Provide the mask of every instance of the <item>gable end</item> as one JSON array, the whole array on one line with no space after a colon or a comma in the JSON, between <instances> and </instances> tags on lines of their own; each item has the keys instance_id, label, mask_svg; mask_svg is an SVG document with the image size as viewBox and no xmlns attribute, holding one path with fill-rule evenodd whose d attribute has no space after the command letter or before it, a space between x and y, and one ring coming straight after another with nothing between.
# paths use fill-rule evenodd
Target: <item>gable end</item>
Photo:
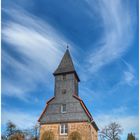
<instances>
[{"instance_id":1,"label":"gable end","mask_svg":"<svg viewBox=\"0 0 140 140\"><path fill-rule=\"evenodd\" d=\"M48 107L48 104L56 97L51 98L48 102L47 100L46 106L39 118L38 121L39 123L43 115L46 111Z\"/></svg>"}]
</instances>

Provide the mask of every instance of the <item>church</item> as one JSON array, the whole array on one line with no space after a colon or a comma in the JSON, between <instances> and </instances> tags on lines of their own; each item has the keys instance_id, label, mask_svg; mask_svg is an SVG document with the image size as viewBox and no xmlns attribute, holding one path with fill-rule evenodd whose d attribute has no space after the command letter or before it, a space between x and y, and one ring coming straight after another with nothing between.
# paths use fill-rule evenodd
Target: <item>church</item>
<instances>
[{"instance_id":1,"label":"church","mask_svg":"<svg viewBox=\"0 0 140 140\"><path fill-rule=\"evenodd\" d=\"M70 54L69 49L67 49L58 67L53 74L55 79L54 92L54 97L47 101L46 106L39 119L40 127L40 140L98 140L98 127L93 119L91 114L82 100L79 96L78 87L78 85L80 81L79 77L74 67L74 65Z\"/></svg>"}]
</instances>

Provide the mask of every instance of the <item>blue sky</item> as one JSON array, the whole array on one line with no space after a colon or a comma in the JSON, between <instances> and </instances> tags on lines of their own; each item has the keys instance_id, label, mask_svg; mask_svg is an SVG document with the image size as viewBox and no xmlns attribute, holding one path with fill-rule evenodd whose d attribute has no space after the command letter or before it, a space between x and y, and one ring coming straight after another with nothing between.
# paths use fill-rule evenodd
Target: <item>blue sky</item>
<instances>
[{"instance_id":1,"label":"blue sky","mask_svg":"<svg viewBox=\"0 0 140 140\"><path fill-rule=\"evenodd\" d=\"M121 124L124 129L123 136L121 137L125 138L129 132L134 132L138 137L138 0L115 0L70 0L66 1L62 0L58 2L57 0L20 0L6 0L2 2L2 127L4 128L6 122L10 120L17 124L21 128L28 128L35 124L45 106L47 100L53 96L54 90L54 78L52 74L57 67L66 49L66 45L68 44L76 69L81 81L79 86L79 94L89 109L99 127L102 128L110 122L116 121Z\"/></svg>"}]
</instances>

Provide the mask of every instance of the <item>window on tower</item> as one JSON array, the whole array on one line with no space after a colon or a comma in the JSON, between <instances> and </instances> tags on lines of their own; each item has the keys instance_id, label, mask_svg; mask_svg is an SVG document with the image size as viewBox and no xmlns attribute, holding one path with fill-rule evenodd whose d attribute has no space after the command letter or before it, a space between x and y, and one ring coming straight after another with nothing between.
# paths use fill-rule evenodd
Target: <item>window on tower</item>
<instances>
[{"instance_id":1,"label":"window on tower","mask_svg":"<svg viewBox=\"0 0 140 140\"><path fill-rule=\"evenodd\" d=\"M63 89L62 92L62 94L66 94L66 89Z\"/></svg>"},{"instance_id":2,"label":"window on tower","mask_svg":"<svg viewBox=\"0 0 140 140\"><path fill-rule=\"evenodd\" d=\"M63 74L63 80L66 80L66 74Z\"/></svg>"},{"instance_id":3,"label":"window on tower","mask_svg":"<svg viewBox=\"0 0 140 140\"><path fill-rule=\"evenodd\" d=\"M61 113L66 113L66 104L62 104L61 107Z\"/></svg>"},{"instance_id":4,"label":"window on tower","mask_svg":"<svg viewBox=\"0 0 140 140\"><path fill-rule=\"evenodd\" d=\"M68 131L68 124L64 123L62 124L60 124L60 135L67 135Z\"/></svg>"}]
</instances>

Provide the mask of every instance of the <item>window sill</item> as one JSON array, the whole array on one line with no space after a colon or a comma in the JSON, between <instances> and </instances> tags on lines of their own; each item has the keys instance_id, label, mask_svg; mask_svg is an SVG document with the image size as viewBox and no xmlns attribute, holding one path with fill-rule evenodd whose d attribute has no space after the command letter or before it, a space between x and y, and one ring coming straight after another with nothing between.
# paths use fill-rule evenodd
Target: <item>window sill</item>
<instances>
[{"instance_id":1,"label":"window sill","mask_svg":"<svg viewBox=\"0 0 140 140\"><path fill-rule=\"evenodd\" d=\"M66 133L60 133L61 136L65 136L69 134Z\"/></svg>"},{"instance_id":2,"label":"window sill","mask_svg":"<svg viewBox=\"0 0 140 140\"><path fill-rule=\"evenodd\" d=\"M68 112L61 112L62 114L66 114Z\"/></svg>"}]
</instances>

